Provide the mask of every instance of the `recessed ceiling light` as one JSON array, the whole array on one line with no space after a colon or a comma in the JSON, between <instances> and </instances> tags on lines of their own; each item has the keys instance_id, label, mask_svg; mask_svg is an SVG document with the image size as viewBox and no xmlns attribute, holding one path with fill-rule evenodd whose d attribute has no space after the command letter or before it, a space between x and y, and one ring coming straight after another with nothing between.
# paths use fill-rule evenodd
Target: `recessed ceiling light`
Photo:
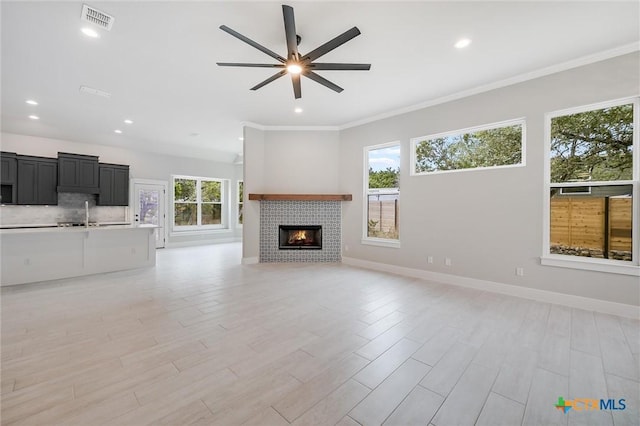
<instances>
[{"instance_id":1,"label":"recessed ceiling light","mask_svg":"<svg viewBox=\"0 0 640 426\"><path fill-rule=\"evenodd\" d=\"M26 103L30 105L38 105L38 102L34 100L29 99L25 101L27 102Z\"/></svg>"},{"instance_id":2,"label":"recessed ceiling light","mask_svg":"<svg viewBox=\"0 0 640 426\"><path fill-rule=\"evenodd\" d=\"M456 48L461 49L466 47L470 45L471 41L470 39L466 38L462 38L458 40L454 45Z\"/></svg>"},{"instance_id":3,"label":"recessed ceiling light","mask_svg":"<svg viewBox=\"0 0 640 426\"><path fill-rule=\"evenodd\" d=\"M83 27L81 30L82 33L88 37L93 38L99 38L100 36L98 32L91 28L87 27Z\"/></svg>"},{"instance_id":4,"label":"recessed ceiling light","mask_svg":"<svg viewBox=\"0 0 640 426\"><path fill-rule=\"evenodd\" d=\"M294 110L295 113L302 113L303 111L304 110L300 107L296 107Z\"/></svg>"},{"instance_id":5,"label":"recessed ceiling light","mask_svg":"<svg viewBox=\"0 0 640 426\"><path fill-rule=\"evenodd\" d=\"M118 129L117 129L113 131L116 133L119 134L123 133L122 132L122 131Z\"/></svg>"},{"instance_id":6,"label":"recessed ceiling light","mask_svg":"<svg viewBox=\"0 0 640 426\"><path fill-rule=\"evenodd\" d=\"M238 140L240 141L244 141L244 137L239 137Z\"/></svg>"},{"instance_id":7,"label":"recessed ceiling light","mask_svg":"<svg viewBox=\"0 0 640 426\"><path fill-rule=\"evenodd\" d=\"M125 119L124 122L126 124L132 124L133 122L133 121L129 119Z\"/></svg>"},{"instance_id":8,"label":"recessed ceiling light","mask_svg":"<svg viewBox=\"0 0 640 426\"><path fill-rule=\"evenodd\" d=\"M39 116L33 115L29 115L29 118L33 120L38 120L40 119Z\"/></svg>"}]
</instances>

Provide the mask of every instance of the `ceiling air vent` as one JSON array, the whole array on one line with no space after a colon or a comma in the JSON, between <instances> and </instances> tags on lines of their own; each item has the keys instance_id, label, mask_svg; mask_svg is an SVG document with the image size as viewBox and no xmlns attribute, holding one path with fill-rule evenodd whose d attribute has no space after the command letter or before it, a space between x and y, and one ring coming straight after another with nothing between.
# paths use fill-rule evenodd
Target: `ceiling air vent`
<instances>
[{"instance_id":1,"label":"ceiling air vent","mask_svg":"<svg viewBox=\"0 0 640 426\"><path fill-rule=\"evenodd\" d=\"M80 92L92 95L100 96L108 99L111 98L111 93L106 92L101 90L86 86L80 86Z\"/></svg>"},{"instance_id":2,"label":"ceiling air vent","mask_svg":"<svg viewBox=\"0 0 640 426\"><path fill-rule=\"evenodd\" d=\"M85 4L84 3L82 10L81 19L96 25L108 31L110 31L114 21L114 17L105 13Z\"/></svg>"}]
</instances>

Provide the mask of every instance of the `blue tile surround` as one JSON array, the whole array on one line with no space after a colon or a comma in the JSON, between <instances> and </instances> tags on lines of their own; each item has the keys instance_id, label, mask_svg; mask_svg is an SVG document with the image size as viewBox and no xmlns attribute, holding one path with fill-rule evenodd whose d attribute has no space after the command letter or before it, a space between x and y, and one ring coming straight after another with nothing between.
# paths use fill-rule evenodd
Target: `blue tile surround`
<instances>
[{"instance_id":1,"label":"blue tile surround","mask_svg":"<svg viewBox=\"0 0 640 426\"><path fill-rule=\"evenodd\" d=\"M341 201L270 201L262 200L260 206L260 262L264 263L275 262L341 262ZM323 248L319 250L278 250L279 225L322 225Z\"/></svg>"}]
</instances>

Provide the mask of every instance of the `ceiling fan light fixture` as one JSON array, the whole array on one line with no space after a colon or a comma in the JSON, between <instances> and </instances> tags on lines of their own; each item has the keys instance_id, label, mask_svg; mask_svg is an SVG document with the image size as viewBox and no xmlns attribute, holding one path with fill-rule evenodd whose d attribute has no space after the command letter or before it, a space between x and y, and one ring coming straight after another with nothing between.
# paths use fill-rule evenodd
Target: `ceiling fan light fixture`
<instances>
[{"instance_id":1,"label":"ceiling fan light fixture","mask_svg":"<svg viewBox=\"0 0 640 426\"><path fill-rule=\"evenodd\" d=\"M287 66L287 71L291 74L298 74L302 73L303 68L302 67L300 64L293 62L295 63L289 63Z\"/></svg>"},{"instance_id":2,"label":"ceiling fan light fixture","mask_svg":"<svg viewBox=\"0 0 640 426\"><path fill-rule=\"evenodd\" d=\"M370 70L371 64L337 63L321 63L313 62L317 59L361 34L357 27L353 27L304 55L301 55L298 49L300 38L296 33L295 21L293 7L286 5L282 5L287 52L287 56L281 56L258 43L224 25L218 27L222 30L277 60L279 64L237 63L217 62L218 66L228 66L270 68L280 69L277 73L254 86L249 90L257 90L285 75L290 74L295 99L300 99L302 95L301 88L301 75L338 93L343 92L342 88L314 72L320 70Z\"/></svg>"}]
</instances>

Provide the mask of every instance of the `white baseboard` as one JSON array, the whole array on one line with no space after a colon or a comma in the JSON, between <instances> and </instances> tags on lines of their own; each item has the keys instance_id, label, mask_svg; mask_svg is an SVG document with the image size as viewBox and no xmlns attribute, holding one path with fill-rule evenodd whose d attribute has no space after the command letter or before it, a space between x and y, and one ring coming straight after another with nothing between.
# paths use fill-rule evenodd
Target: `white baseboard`
<instances>
[{"instance_id":1,"label":"white baseboard","mask_svg":"<svg viewBox=\"0 0 640 426\"><path fill-rule=\"evenodd\" d=\"M241 238L237 237L230 237L228 238L223 238L200 240L185 241L173 242L167 242L165 246L167 248L173 248L184 247L205 245L218 244L232 243L237 242L241 242Z\"/></svg>"},{"instance_id":2,"label":"white baseboard","mask_svg":"<svg viewBox=\"0 0 640 426\"><path fill-rule=\"evenodd\" d=\"M564 305L570 307L610 314L636 319L640 318L640 306L624 304L579 296L553 292L549 291L517 286L472 278L410 268L346 257L342 257L342 263L347 265L386 272L416 278L492 292L544 302Z\"/></svg>"},{"instance_id":3,"label":"white baseboard","mask_svg":"<svg viewBox=\"0 0 640 426\"><path fill-rule=\"evenodd\" d=\"M258 264L259 262L259 258L257 257L243 257L241 262L243 265L247 265Z\"/></svg>"}]
</instances>

